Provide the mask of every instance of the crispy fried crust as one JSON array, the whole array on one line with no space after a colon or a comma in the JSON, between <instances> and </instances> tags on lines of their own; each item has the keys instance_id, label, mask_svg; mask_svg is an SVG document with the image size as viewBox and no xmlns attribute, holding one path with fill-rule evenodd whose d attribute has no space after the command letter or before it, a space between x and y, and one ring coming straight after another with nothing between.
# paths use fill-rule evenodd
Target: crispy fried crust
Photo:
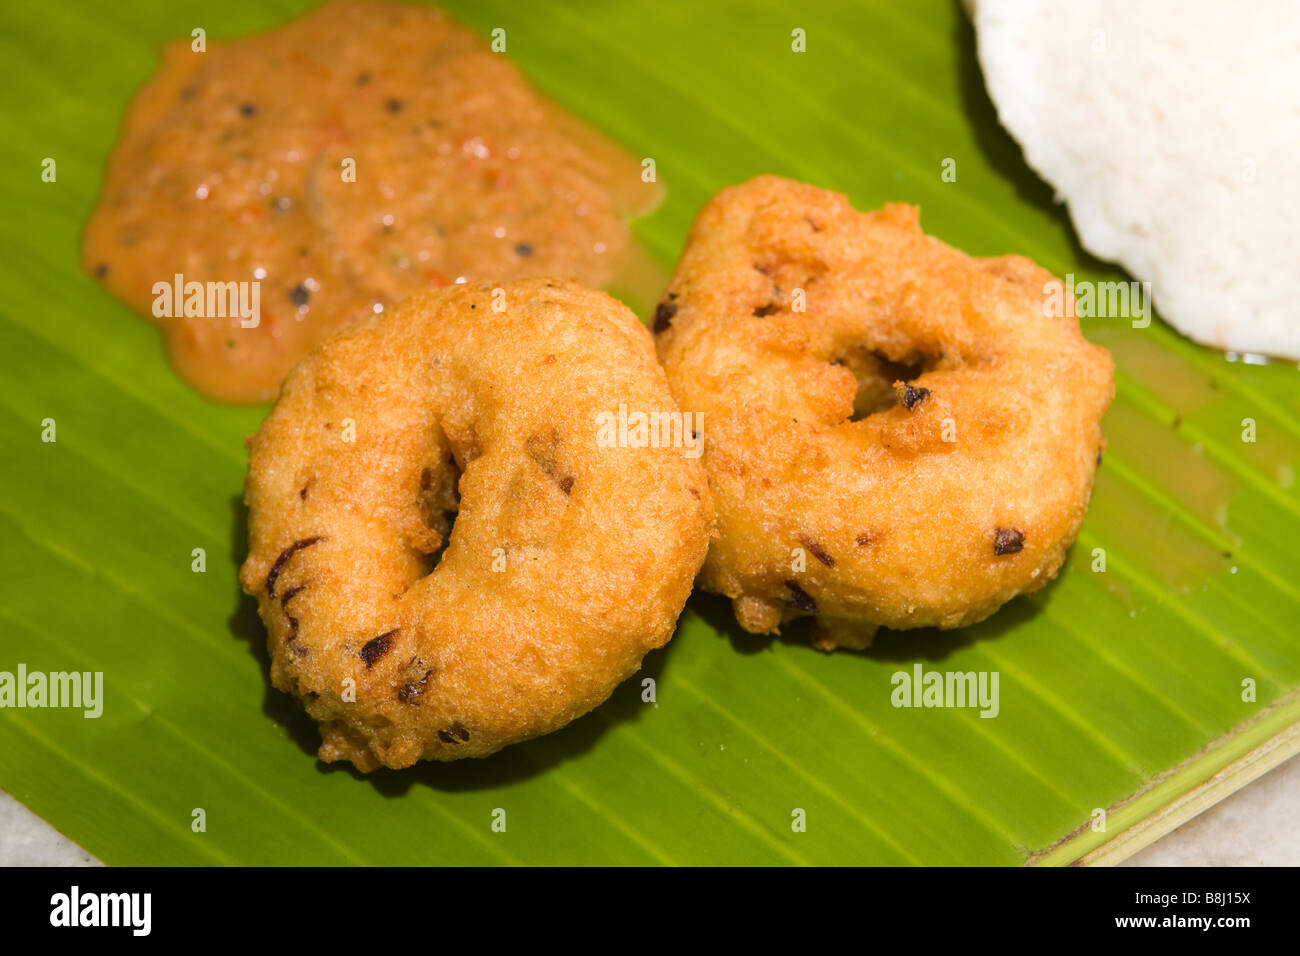
<instances>
[{"instance_id":1,"label":"crispy fried crust","mask_svg":"<svg viewBox=\"0 0 1300 956\"><path fill-rule=\"evenodd\" d=\"M981 620L1014 596L1040 588L1057 573L1084 516L1103 440L1099 422L1114 393L1109 354L1084 340L1074 318L1047 318L1042 303L1050 274L1020 256L976 260L921 232L916 209L901 204L859 214L838 194L771 176L724 190L701 211L655 321L656 343L673 392L683 410L704 412L705 462L721 529L701 572L701 586L732 598L739 624L752 632L772 632L791 617L817 615L819 646L865 646L876 628L959 627Z\"/></svg>"},{"instance_id":2,"label":"crispy fried crust","mask_svg":"<svg viewBox=\"0 0 1300 956\"><path fill-rule=\"evenodd\" d=\"M714 517L702 466L673 447L603 447L597 438L596 416L620 408L676 413L648 333L628 310L607 296L560 280L529 279L502 286L463 285L410 300L393 313L332 337L292 371L273 410L252 441L246 500L250 510L250 553L240 576L268 628L274 686L298 696L321 726L323 761L350 760L361 770L489 754L510 743L553 731L598 705L639 666L644 653L667 642L706 552ZM429 573L454 511L455 524L441 559Z\"/></svg>"}]
</instances>

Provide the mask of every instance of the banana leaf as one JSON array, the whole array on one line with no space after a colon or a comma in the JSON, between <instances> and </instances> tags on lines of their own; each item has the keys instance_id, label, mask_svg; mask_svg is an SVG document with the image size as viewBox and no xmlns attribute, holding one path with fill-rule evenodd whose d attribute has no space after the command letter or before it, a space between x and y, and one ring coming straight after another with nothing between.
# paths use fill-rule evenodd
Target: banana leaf
<instances>
[{"instance_id":1,"label":"banana leaf","mask_svg":"<svg viewBox=\"0 0 1300 956\"><path fill-rule=\"evenodd\" d=\"M0 209L0 670L103 672L103 716L64 709L0 709L0 786L108 864L1011 864L1113 860L1216 795L1215 780L1242 780L1297 749L1300 594L1300 378L1293 364L1235 361L1187 342L1162 324L1085 318L1084 333L1116 356L1118 395L1105 423L1110 444L1082 533L1057 581L965 631L883 633L868 654L821 654L797 627L777 641L740 633L721 599L695 594L671 645L646 659L656 698L645 702L640 678L570 728L482 760L365 775L315 761L315 729L294 703L268 686L263 627L234 577L245 548L243 443L266 409L220 407L198 397L169 370L155 329L108 297L79 267L79 241L130 96L156 69L161 45L202 25L215 40L275 26L310 6L296 0L178 4L118 1L0 5ZM970 24L951 0L818 3L448 0L446 8L483 36L504 27L508 53L546 94L657 165L668 198L637 230L661 265L671 268L696 210L721 187L760 173L782 174L845 192L860 209L898 200L920 205L925 229L977 256L1019 252L1078 282L1129 279L1081 250L1066 216L998 123L981 81ZM894 674L926 670L998 673L1001 697L996 718L970 708L893 707ZM43 159L56 159L57 181L42 181Z\"/></svg>"}]
</instances>

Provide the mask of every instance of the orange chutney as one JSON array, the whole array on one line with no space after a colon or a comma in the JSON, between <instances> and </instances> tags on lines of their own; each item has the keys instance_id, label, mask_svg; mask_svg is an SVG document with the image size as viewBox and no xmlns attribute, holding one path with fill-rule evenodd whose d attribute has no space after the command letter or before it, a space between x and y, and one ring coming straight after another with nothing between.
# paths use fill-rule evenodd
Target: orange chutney
<instances>
[{"instance_id":1,"label":"orange chutney","mask_svg":"<svg viewBox=\"0 0 1300 956\"><path fill-rule=\"evenodd\" d=\"M573 277L594 288L617 283L640 256L626 220L656 206L661 187L643 179L642 163L540 97L507 59L437 9L394 3L333 2L283 28L196 52L188 41L167 47L160 71L136 95L108 167L102 196L84 235L84 264L115 296L160 324L171 361L182 377L208 398L237 404L271 400L291 366L330 332L423 289L469 279L503 280L534 275Z\"/></svg>"}]
</instances>

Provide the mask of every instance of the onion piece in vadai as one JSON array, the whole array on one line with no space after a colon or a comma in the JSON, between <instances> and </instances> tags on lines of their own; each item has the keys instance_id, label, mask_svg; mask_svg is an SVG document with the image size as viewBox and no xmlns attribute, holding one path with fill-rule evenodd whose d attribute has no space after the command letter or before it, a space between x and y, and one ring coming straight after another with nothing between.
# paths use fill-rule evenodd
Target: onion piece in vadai
<instances>
[{"instance_id":1,"label":"onion piece in vadai","mask_svg":"<svg viewBox=\"0 0 1300 956\"><path fill-rule=\"evenodd\" d=\"M839 194L771 176L722 191L699 215L654 323L658 353L678 403L703 413L708 424L703 453L721 531L700 573L702 587L729 597L743 629L769 634L794 617L815 616L814 641L822 648L867 646L876 628L959 627L982 620L1015 596L1039 589L1056 575L1084 517L1103 442L1100 421L1113 395L1113 365L1106 351L1085 341L1072 315L1049 317L1043 304L1050 273L1018 255L977 260L921 232L916 209L902 204L860 214Z\"/></svg>"},{"instance_id":2,"label":"onion piece in vadai","mask_svg":"<svg viewBox=\"0 0 1300 956\"><path fill-rule=\"evenodd\" d=\"M360 770L490 754L511 743L549 733L595 707L640 666L644 654L668 642L706 551L714 519L704 471L686 447L602 438L602 425L623 408L649 416L678 414L648 332L630 311L608 296L564 280L526 279L501 285L465 284L411 298L392 312L330 337L291 372L273 409L251 442L246 501L250 511L250 553L240 573L243 589L255 597L268 632L274 686L298 696L321 727L323 761L349 760Z\"/></svg>"}]
</instances>

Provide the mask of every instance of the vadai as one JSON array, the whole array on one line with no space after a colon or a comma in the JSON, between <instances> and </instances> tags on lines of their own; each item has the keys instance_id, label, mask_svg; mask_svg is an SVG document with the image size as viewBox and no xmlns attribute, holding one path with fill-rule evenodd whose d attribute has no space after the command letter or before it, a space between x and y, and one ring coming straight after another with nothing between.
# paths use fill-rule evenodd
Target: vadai
<instances>
[{"instance_id":1,"label":"vadai","mask_svg":"<svg viewBox=\"0 0 1300 956\"><path fill-rule=\"evenodd\" d=\"M720 192L699 214L654 323L658 352L677 402L706 416L703 459L717 510L720 536L712 545L700 576L700 586L731 598L737 620L746 631L770 634L791 618L815 615L814 642L822 648L867 646L876 628L959 627L984 619L1012 597L1041 587L1056 575L1083 519L1103 443L1100 421L1113 395L1113 367L1106 350L1086 343L1072 314L1050 318L1042 307L1048 272L1018 255L978 260L921 233L917 209L902 204L860 214L839 194L780 178L762 177Z\"/></svg>"},{"instance_id":2,"label":"vadai","mask_svg":"<svg viewBox=\"0 0 1300 956\"><path fill-rule=\"evenodd\" d=\"M321 729L320 759L351 761L360 771L487 755L511 743L551 732L594 708L639 667L645 653L668 642L713 534L712 505L701 464L680 446L600 439L601 423L624 408L662 417L678 414L647 329L621 303L570 281L528 278L500 285L468 283L412 297L393 311L331 336L289 373L277 402L252 440L246 487L251 550L239 576L267 627L273 685L298 697Z\"/></svg>"},{"instance_id":3,"label":"vadai","mask_svg":"<svg viewBox=\"0 0 1300 956\"><path fill-rule=\"evenodd\" d=\"M137 93L108 166L100 200L84 236L83 264L111 293L161 326L170 359L181 376L207 397L224 402L269 402L289 367L329 333L428 288L476 278L499 280L542 275L574 276L594 288L636 283L637 250L626 220L656 205L663 187L643 181L641 162L541 97L508 58L437 9L425 5L344 0L265 33L195 49L192 39L166 47L160 71ZM181 303L160 297L181 276L177 286L209 293ZM239 288L239 309L225 290Z\"/></svg>"}]
</instances>

